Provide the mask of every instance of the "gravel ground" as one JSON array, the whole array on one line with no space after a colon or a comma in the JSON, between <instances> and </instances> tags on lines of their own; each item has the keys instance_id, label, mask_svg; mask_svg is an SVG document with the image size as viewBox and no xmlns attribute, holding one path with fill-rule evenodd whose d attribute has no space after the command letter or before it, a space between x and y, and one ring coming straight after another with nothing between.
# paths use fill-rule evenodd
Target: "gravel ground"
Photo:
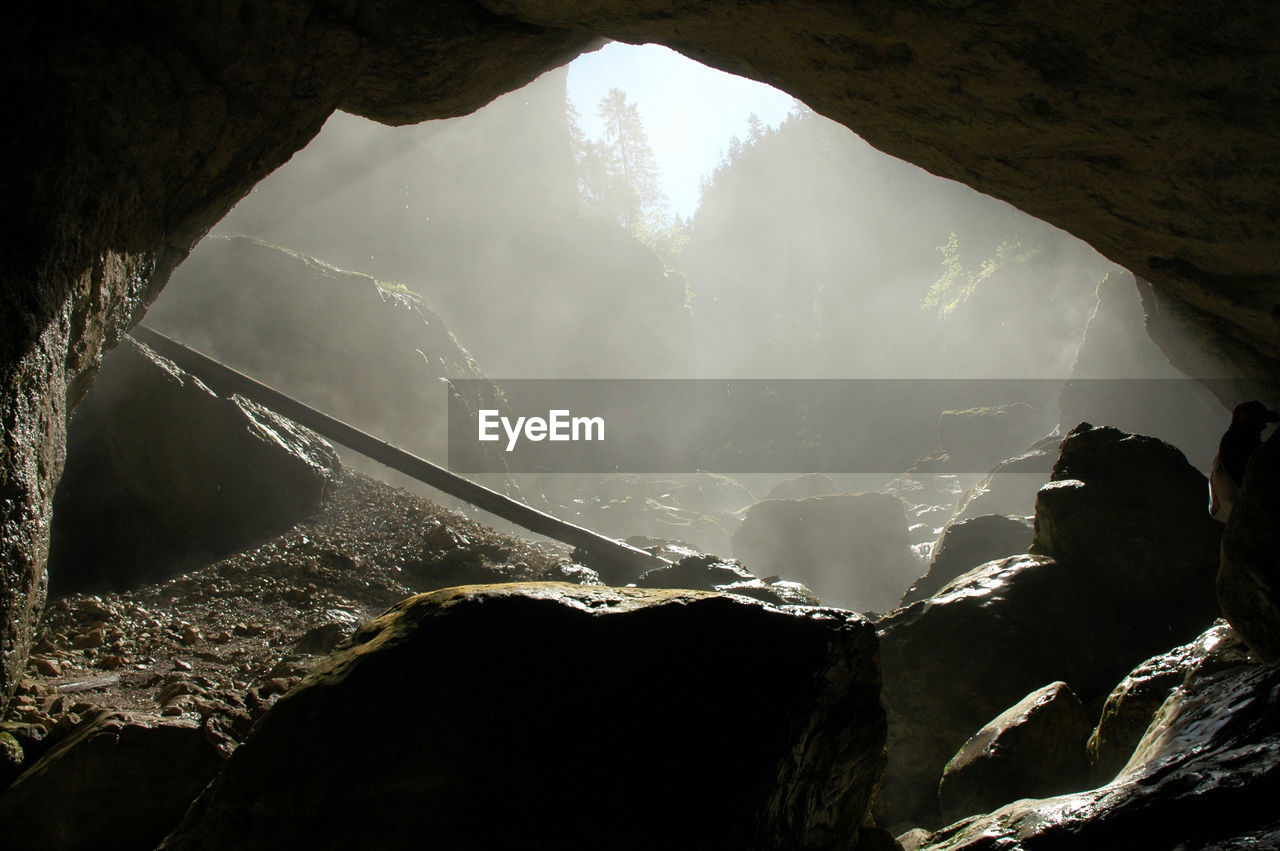
<instances>
[{"instance_id":1,"label":"gravel ground","mask_svg":"<svg viewBox=\"0 0 1280 851\"><path fill-rule=\"evenodd\" d=\"M50 601L27 671L4 724L31 751L42 751L87 715L106 707L144 716L168 716L199 721L229 749L245 737L257 717L300 680L312 664L361 623L414 593L460 584L533 580L555 580L595 584L595 573L568 560L568 549L521 540L498 532L415 495L354 472L346 472L313 517L257 547L164 582L120 593L68 596Z\"/></svg>"}]
</instances>

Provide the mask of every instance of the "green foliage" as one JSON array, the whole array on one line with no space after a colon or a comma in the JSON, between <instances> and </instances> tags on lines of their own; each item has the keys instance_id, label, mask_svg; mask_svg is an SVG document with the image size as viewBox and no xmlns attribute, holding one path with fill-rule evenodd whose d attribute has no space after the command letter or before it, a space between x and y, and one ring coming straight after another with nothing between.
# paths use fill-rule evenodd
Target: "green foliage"
<instances>
[{"instance_id":1,"label":"green foliage","mask_svg":"<svg viewBox=\"0 0 1280 851\"><path fill-rule=\"evenodd\" d=\"M1038 254L1038 249L1020 253L1021 242L1017 240L1005 240L998 245L993 256L981 261L977 272L966 270L960 258L959 242L956 232L952 230L946 243L937 247L942 255L943 274L931 285L920 306L925 309L937 309L940 318L946 318L952 315L958 307L970 298L981 284L1010 266L1024 264Z\"/></svg>"},{"instance_id":2,"label":"green foliage","mask_svg":"<svg viewBox=\"0 0 1280 851\"><path fill-rule=\"evenodd\" d=\"M581 129L576 109L567 103L567 117L578 170L578 186L581 205L588 215L617 222L647 244L655 245L665 239L670 254L676 237L664 233L682 227L680 220L670 221L665 214L667 201L659 186L659 172L635 103L628 102L626 92L614 87L599 101L598 114L605 124L604 138L588 139Z\"/></svg>"}]
</instances>

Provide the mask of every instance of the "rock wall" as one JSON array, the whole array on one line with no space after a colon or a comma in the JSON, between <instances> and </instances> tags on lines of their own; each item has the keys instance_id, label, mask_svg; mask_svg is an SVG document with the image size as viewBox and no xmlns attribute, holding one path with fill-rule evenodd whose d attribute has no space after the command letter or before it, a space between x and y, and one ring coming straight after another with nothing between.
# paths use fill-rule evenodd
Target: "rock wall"
<instances>
[{"instance_id":1,"label":"rock wall","mask_svg":"<svg viewBox=\"0 0 1280 851\"><path fill-rule=\"evenodd\" d=\"M68 409L100 354L142 311L195 241L258 181L306 143L337 107L394 125L465 113L583 51L599 37L665 43L701 61L780 86L892 153L996 195L1079 236L1150 282L1151 333L1177 366L1195 375L1253 375L1248 396L1276 402L1280 341L1273 281L1280 226L1273 190L1277 167L1280 6L1213 6L1182 0L1152 10L1115 0L1027 5L869 2L852 6L819 0L782 5L540 0L332 3L287 0L183 6L155 3L57 8L27 6L8 21L14 47L1 61L11 98L0 190L0 328L0 530L0 701L10 694L40 609L52 490L60 474Z\"/></svg>"},{"instance_id":2,"label":"rock wall","mask_svg":"<svg viewBox=\"0 0 1280 851\"><path fill-rule=\"evenodd\" d=\"M122 590L201 566L289 528L317 508L342 466L334 449L317 435L240 396L219 397L195 377L129 338L105 357L98 380L77 410L68 435L71 452L55 497L56 516L51 532L49 572L52 591L58 595L79 591Z\"/></svg>"}]
</instances>

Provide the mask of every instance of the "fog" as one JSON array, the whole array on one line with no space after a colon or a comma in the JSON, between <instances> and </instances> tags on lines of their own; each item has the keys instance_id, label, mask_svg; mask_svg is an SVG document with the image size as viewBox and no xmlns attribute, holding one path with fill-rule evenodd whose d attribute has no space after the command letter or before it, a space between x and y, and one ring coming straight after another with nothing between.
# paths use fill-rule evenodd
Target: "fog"
<instances>
[{"instance_id":1,"label":"fog","mask_svg":"<svg viewBox=\"0 0 1280 851\"><path fill-rule=\"evenodd\" d=\"M644 127L621 127L617 137L586 137L567 105L563 68L463 118L393 129L337 113L310 145L248 194L179 271L150 313L157 326L436 462L444 463L446 378L590 378L1053 379L1036 398L975 400L974 406L1025 401L1034 413L979 465L922 464L915 478L945 477L907 508L935 508L912 539L926 544L955 510L960 494L996 461L1016 454L1060 424L1057 389L1072 373L1104 279L1111 303L1095 325L1112 346L1089 357L1077 378L1177 378L1144 334L1133 277L1072 236L979 193L882 154L844 128L800 106L774 127L753 122L746 138L728 141L719 169L704 177L699 207L687 220L671 215L648 183L657 165L644 157ZM535 505L610 535L675 537L728 557L745 509L791 473L826 472L798 467L732 478L686 470L616 470L611 476L515 475L486 478ZM242 244L215 241L240 234L331 265L306 268L330 280L352 271L381 282L368 308L308 293L302 278L282 301L268 298L272 277L207 259ZM1203 469L1222 410L1193 388L1195 413L1184 416L1185 400L1126 413L1117 399L1073 408L1070 415L1124 426L1126 417L1179 446ZM900 430L912 458L938 451L939 404ZM839 491L887 490L893 477L875 469L831 476ZM378 304L399 312L397 321L380 324ZM248 357L271 337L271 357ZM673 412L654 412L654 431Z\"/></svg>"}]
</instances>

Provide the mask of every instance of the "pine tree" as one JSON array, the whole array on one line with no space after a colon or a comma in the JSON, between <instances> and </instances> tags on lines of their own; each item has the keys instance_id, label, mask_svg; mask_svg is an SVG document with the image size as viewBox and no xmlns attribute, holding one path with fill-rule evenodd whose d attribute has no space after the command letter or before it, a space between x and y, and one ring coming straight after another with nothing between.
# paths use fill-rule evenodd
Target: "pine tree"
<instances>
[{"instance_id":1,"label":"pine tree","mask_svg":"<svg viewBox=\"0 0 1280 851\"><path fill-rule=\"evenodd\" d=\"M665 225L666 199L658 184L659 172L636 105L628 101L625 91L614 87L598 103L598 114L605 123L604 137L599 140L588 139L580 128L576 111L571 104L567 106L571 137L579 167L579 190L584 210L591 215L612 220L639 236L659 230Z\"/></svg>"}]
</instances>

